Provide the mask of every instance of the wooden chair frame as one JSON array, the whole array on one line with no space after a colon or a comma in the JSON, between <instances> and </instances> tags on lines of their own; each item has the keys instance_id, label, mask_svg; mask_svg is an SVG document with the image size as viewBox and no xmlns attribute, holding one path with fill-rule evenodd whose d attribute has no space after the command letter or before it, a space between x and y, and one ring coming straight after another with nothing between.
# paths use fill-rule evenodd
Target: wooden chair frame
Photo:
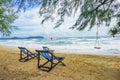
<instances>
[{"instance_id":1,"label":"wooden chair frame","mask_svg":"<svg viewBox=\"0 0 120 80\"><path fill-rule=\"evenodd\" d=\"M29 50L24 47L18 47L20 50L20 57L19 61L21 62L25 62L34 58L35 57L37 57L37 53L33 53L29 51ZM24 51L24 52L22 51L23 49ZM25 51L26 51L27 52L25 52ZM24 55L25 55L25 56L24 57Z\"/></svg>"},{"instance_id":2,"label":"wooden chair frame","mask_svg":"<svg viewBox=\"0 0 120 80\"><path fill-rule=\"evenodd\" d=\"M55 51L50 49L46 46L44 46L42 47L44 51L49 51L53 52Z\"/></svg>"},{"instance_id":3,"label":"wooden chair frame","mask_svg":"<svg viewBox=\"0 0 120 80\"><path fill-rule=\"evenodd\" d=\"M41 70L49 72L50 71L58 64L60 63L64 66L67 66L62 62L64 59L64 57L56 57L53 53L49 51L37 50L35 51L38 52L38 65L37 63L38 68L42 69ZM47 61L45 63L41 64L40 63L41 58L40 60L41 56L44 57ZM48 58L44 56L42 56L44 53L48 53L49 54L49 58ZM50 63L50 66L46 66L47 63ZM56 62L58 63L54 63L54 60L58 61Z\"/></svg>"}]
</instances>

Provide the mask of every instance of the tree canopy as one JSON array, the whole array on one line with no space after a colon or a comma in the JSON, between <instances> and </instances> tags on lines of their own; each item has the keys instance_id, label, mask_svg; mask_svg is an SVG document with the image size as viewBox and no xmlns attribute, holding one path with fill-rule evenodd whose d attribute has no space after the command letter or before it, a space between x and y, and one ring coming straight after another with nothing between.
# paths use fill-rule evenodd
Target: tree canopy
<instances>
[{"instance_id":1,"label":"tree canopy","mask_svg":"<svg viewBox=\"0 0 120 80\"><path fill-rule=\"evenodd\" d=\"M35 6L40 6L39 13L43 19L41 23L43 23L47 20L52 19L53 21L54 17L54 13L55 14L58 16L59 20L56 22L55 27L56 28L60 26L64 21L64 17L66 16L77 15L75 14L79 13L78 18L77 18L75 23L69 28L73 29L82 30L86 28L87 27L89 27L89 31L93 26L97 25L98 27L99 25L106 26L110 26L112 21L114 21L115 22L113 26L114 27L110 29L109 33L113 36L119 32L120 32L120 1L118 0L13 0L13 4L17 4L18 6L18 11L22 9L24 9L31 8Z\"/></svg>"},{"instance_id":2,"label":"tree canopy","mask_svg":"<svg viewBox=\"0 0 120 80\"><path fill-rule=\"evenodd\" d=\"M11 25L17 17L14 12L14 8L13 10L12 8L9 4L10 0L0 0L0 33L2 33L4 37L5 36L9 36L11 34L11 30L15 28L13 25Z\"/></svg>"}]
</instances>

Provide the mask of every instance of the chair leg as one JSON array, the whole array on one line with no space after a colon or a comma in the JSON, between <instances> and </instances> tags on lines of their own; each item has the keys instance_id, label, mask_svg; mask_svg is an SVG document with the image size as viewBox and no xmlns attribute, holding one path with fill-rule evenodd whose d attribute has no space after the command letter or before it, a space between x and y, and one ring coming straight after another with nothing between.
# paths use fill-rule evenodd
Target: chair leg
<instances>
[{"instance_id":1,"label":"chair leg","mask_svg":"<svg viewBox=\"0 0 120 80\"><path fill-rule=\"evenodd\" d=\"M22 52L20 50L20 59L22 59Z\"/></svg>"},{"instance_id":2,"label":"chair leg","mask_svg":"<svg viewBox=\"0 0 120 80\"><path fill-rule=\"evenodd\" d=\"M45 62L46 63L40 64L40 61L38 60L38 68L40 68L41 70L46 71L48 72L51 71L54 68L53 64L54 64L53 61L48 60ZM47 67L45 65L50 62L51 63L49 67ZM39 56L38 56L39 57ZM38 59L39 59L39 58Z\"/></svg>"},{"instance_id":3,"label":"chair leg","mask_svg":"<svg viewBox=\"0 0 120 80\"><path fill-rule=\"evenodd\" d=\"M53 67L53 63L54 65L53 60L49 61L51 62L50 71Z\"/></svg>"},{"instance_id":4,"label":"chair leg","mask_svg":"<svg viewBox=\"0 0 120 80\"><path fill-rule=\"evenodd\" d=\"M50 60L46 61L43 65L42 63L42 66L46 65L49 61Z\"/></svg>"},{"instance_id":5,"label":"chair leg","mask_svg":"<svg viewBox=\"0 0 120 80\"><path fill-rule=\"evenodd\" d=\"M48 71L49 67L47 67L44 65L48 63L48 61L43 64L40 64L40 61L38 59L38 68L44 71L47 71ZM48 70L46 70L46 69L47 69Z\"/></svg>"},{"instance_id":6,"label":"chair leg","mask_svg":"<svg viewBox=\"0 0 120 80\"><path fill-rule=\"evenodd\" d=\"M21 55L20 53L20 57L19 61L22 62L27 62L27 61L32 59L33 58L35 57L31 57L29 56L23 57L22 53Z\"/></svg>"},{"instance_id":7,"label":"chair leg","mask_svg":"<svg viewBox=\"0 0 120 80\"><path fill-rule=\"evenodd\" d=\"M67 66L60 60L59 59L57 63L52 63L55 64L51 67L53 68L60 63L62 63L63 66Z\"/></svg>"},{"instance_id":8,"label":"chair leg","mask_svg":"<svg viewBox=\"0 0 120 80\"><path fill-rule=\"evenodd\" d=\"M61 60L60 63L64 66L66 66Z\"/></svg>"},{"instance_id":9,"label":"chair leg","mask_svg":"<svg viewBox=\"0 0 120 80\"><path fill-rule=\"evenodd\" d=\"M55 63L54 64L53 60L47 60L45 63L41 64L40 63L40 54L38 57L38 68L44 71L48 71L47 72L51 71L54 67L60 63L64 66L66 66L62 61L64 60L56 60L59 62ZM50 62L51 63L50 66L46 67L48 66L44 66L48 63Z\"/></svg>"},{"instance_id":10,"label":"chair leg","mask_svg":"<svg viewBox=\"0 0 120 80\"><path fill-rule=\"evenodd\" d=\"M38 65L37 63L38 67L39 69L40 61L40 55L38 55Z\"/></svg>"}]
</instances>

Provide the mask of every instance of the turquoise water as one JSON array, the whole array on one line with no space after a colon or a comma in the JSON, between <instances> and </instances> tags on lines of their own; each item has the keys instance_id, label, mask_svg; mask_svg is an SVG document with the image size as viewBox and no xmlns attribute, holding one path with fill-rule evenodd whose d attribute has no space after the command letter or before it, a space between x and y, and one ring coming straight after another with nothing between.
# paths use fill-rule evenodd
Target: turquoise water
<instances>
[{"instance_id":1,"label":"turquoise water","mask_svg":"<svg viewBox=\"0 0 120 80\"><path fill-rule=\"evenodd\" d=\"M53 38L53 40L50 40L50 38L34 38L26 39L28 38L20 39L0 39L0 45L11 46L16 46L31 47L38 48L43 46L47 46L53 49L72 50L80 51L85 52L85 51L92 52L96 51L101 52L99 51L105 52L109 52L113 53L118 54L120 53L120 36L118 36L114 38L107 36L103 36L99 37L99 46L102 48L99 50L97 50L94 48L95 46L96 37L67 37Z\"/></svg>"}]
</instances>

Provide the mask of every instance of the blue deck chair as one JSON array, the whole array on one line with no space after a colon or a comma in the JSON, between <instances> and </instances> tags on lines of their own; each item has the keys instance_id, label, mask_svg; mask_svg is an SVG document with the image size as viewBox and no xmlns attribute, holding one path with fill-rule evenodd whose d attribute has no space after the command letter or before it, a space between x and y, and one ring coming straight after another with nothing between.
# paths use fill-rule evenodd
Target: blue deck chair
<instances>
[{"instance_id":1,"label":"blue deck chair","mask_svg":"<svg viewBox=\"0 0 120 80\"><path fill-rule=\"evenodd\" d=\"M24 47L18 47L20 50L20 57L19 61L21 62L25 62L35 57L37 57L37 53L33 53L29 51L29 50Z\"/></svg>"},{"instance_id":2,"label":"blue deck chair","mask_svg":"<svg viewBox=\"0 0 120 80\"><path fill-rule=\"evenodd\" d=\"M52 50L45 46L42 47L44 51L49 51L54 52L54 50Z\"/></svg>"},{"instance_id":3,"label":"blue deck chair","mask_svg":"<svg viewBox=\"0 0 120 80\"><path fill-rule=\"evenodd\" d=\"M66 65L62 62L64 59L64 57L56 57L52 52L48 51L40 50L36 50L37 53L38 51L38 68L42 69L40 70L48 71L48 72L52 70L56 65L60 63L64 66ZM47 60L45 63L41 64L39 63L41 63L40 60L40 56L41 56ZM47 64L48 63L50 62L50 66L46 66ZM57 62L58 63L54 63L55 59Z\"/></svg>"}]
</instances>

